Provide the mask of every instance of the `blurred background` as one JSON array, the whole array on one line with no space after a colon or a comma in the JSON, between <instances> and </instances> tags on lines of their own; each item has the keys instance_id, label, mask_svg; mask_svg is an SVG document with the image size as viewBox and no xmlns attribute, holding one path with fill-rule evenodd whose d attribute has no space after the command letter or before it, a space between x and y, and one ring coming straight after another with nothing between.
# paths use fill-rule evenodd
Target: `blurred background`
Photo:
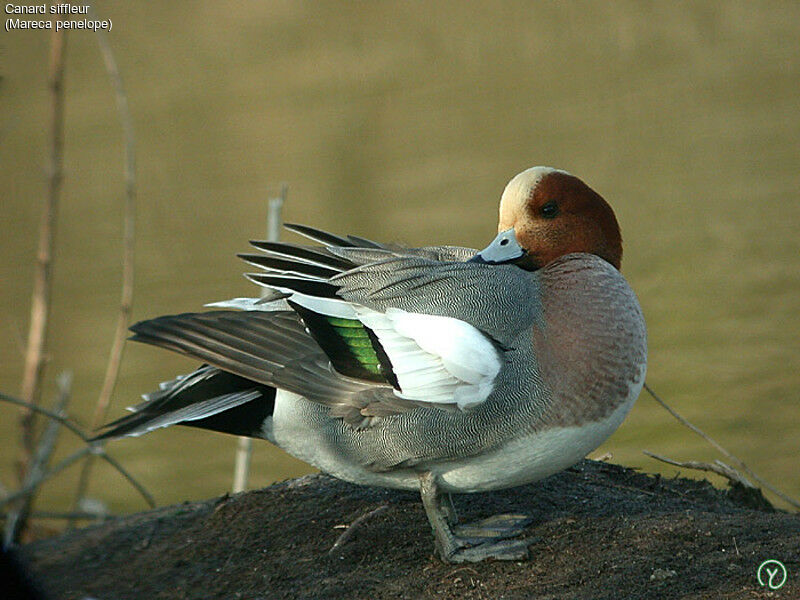
<instances>
[{"instance_id":1,"label":"blurred background","mask_svg":"<svg viewBox=\"0 0 800 600\"><path fill-rule=\"evenodd\" d=\"M97 1L97 14L114 22L108 37L125 81L138 144L138 198L134 320L201 309L204 303L258 293L241 275L246 266L235 257L251 238L264 238L267 200L285 182L290 188L283 219L386 241L482 247L494 237L499 194L513 174L540 163L570 170L600 192L616 210L625 241L623 272L639 296L648 323L650 351L648 381L672 406L789 494L800 497L800 15L799 2L479 2L352 3L299 1L155 3ZM64 182L57 233L52 316L43 403L52 403L57 373L70 368L75 376L71 416L88 426L101 384L118 311L122 248L123 140L112 92L93 33L77 30L68 34ZM50 108L46 81L50 35L41 31L13 31L2 36L0 96L0 340L0 391L19 394L39 220L47 189L45 173ZM223 494L230 486L236 438L184 427L110 443L108 448L163 504ZM674 476L678 470L642 455L643 448L680 460L712 460L721 456L643 394L624 425L593 457L611 452L612 461ZM128 345L110 413L115 418L159 382L194 368L195 362L153 347ZM309 467L265 443L255 442L251 488L312 471ZM98 462L89 493L116 512L140 510L145 504L116 472ZM18 409L0 403L0 483L13 488ZM73 467L47 485L37 507L52 510L70 507L79 471ZM57 459L80 447L80 440L64 432Z\"/></svg>"}]
</instances>

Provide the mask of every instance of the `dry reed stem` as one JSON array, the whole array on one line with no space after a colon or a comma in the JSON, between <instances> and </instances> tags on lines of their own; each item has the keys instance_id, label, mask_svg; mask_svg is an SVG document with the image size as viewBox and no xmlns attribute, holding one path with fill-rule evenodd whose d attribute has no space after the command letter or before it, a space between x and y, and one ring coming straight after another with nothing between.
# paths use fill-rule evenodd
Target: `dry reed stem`
<instances>
[{"instance_id":1,"label":"dry reed stem","mask_svg":"<svg viewBox=\"0 0 800 600\"><path fill-rule=\"evenodd\" d=\"M90 453L98 456L109 464L128 480L131 484L142 496L152 509L156 506L155 501L150 493L115 459L106 453L101 443L94 442L78 427L67 418L37 405L34 405L4 393L0 392L0 400L23 407L27 408L32 411L45 416L58 422L84 441L88 446L88 450L83 450L84 453Z\"/></svg>"},{"instance_id":2,"label":"dry reed stem","mask_svg":"<svg viewBox=\"0 0 800 600\"><path fill-rule=\"evenodd\" d=\"M646 450L642 450L644 454L654 459L665 463L683 468L708 472L712 472L725 478L734 483L738 483L747 488L753 489L757 489L756 486L734 468L717 459L714 463L709 463L698 461L679 461L650 452Z\"/></svg>"},{"instance_id":3,"label":"dry reed stem","mask_svg":"<svg viewBox=\"0 0 800 600\"><path fill-rule=\"evenodd\" d=\"M252 451L252 438L245 436L240 436L237 441L232 488L232 493L242 492L247 489ZM288 194L288 185L283 183L278 197L269 199L267 226L267 239L274 242L279 241L281 224L281 213ZM267 290L262 288L262 298Z\"/></svg>"},{"instance_id":4,"label":"dry reed stem","mask_svg":"<svg viewBox=\"0 0 800 600\"><path fill-rule=\"evenodd\" d=\"M21 498L25 498L33 496L41 484L50 479L85 456L91 455L93 450L91 445L87 445L74 452L60 461L53 467L47 471L43 472L10 495L0 500L0 508Z\"/></svg>"},{"instance_id":5,"label":"dry reed stem","mask_svg":"<svg viewBox=\"0 0 800 600\"><path fill-rule=\"evenodd\" d=\"M102 520L104 517L92 512L80 511L82 512L67 512L45 511L32 511L30 517L33 519L76 520ZM8 513L0 513L0 520L8 517Z\"/></svg>"},{"instance_id":6,"label":"dry reed stem","mask_svg":"<svg viewBox=\"0 0 800 600\"><path fill-rule=\"evenodd\" d=\"M27 525L31 512L34 499L40 483L46 479L47 467L57 442L60 426L57 422L51 420L45 428L39 440L20 490L27 490L25 494L20 495L23 499L19 506L12 510L6 520L4 531L4 542L6 546L18 542ZM53 410L57 414L63 414L70 398L72 382L72 373L67 371L60 374L57 379L58 391ZM2 503L9 502L6 497Z\"/></svg>"},{"instance_id":7,"label":"dry reed stem","mask_svg":"<svg viewBox=\"0 0 800 600\"><path fill-rule=\"evenodd\" d=\"M355 534L356 530L362 526L368 519L384 512L389 508L389 504L384 504L363 514L353 521L337 539L328 552L329 555L334 553L342 546Z\"/></svg>"},{"instance_id":8,"label":"dry reed stem","mask_svg":"<svg viewBox=\"0 0 800 600\"><path fill-rule=\"evenodd\" d=\"M796 508L800 509L800 502L788 496L760 477L747 466L742 460L731 453L709 436L678 413L668 405L645 383L644 388L651 396L655 400L677 420L704 439L725 456L736 463L744 472L768 490L792 506Z\"/></svg>"},{"instance_id":9,"label":"dry reed stem","mask_svg":"<svg viewBox=\"0 0 800 600\"><path fill-rule=\"evenodd\" d=\"M110 400L117 380L133 304L134 275L135 225L136 191L136 157L133 125L127 98L117 64L107 38L102 29L97 29L96 36L107 73L113 86L120 121L123 129L124 143L124 169L125 191L123 237L122 281L120 309L106 373L93 420L93 428L99 428L105 420L110 404Z\"/></svg>"},{"instance_id":10,"label":"dry reed stem","mask_svg":"<svg viewBox=\"0 0 800 600\"><path fill-rule=\"evenodd\" d=\"M110 405L112 395L117 382L133 306L134 275L136 185L136 158L134 130L127 97L117 63L105 33L99 28L96 32L96 37L106 70L114 92L119 118L123 129L124 147L124 167L125 195L123 225L123 242L122 281L120 307L108 362L102 387L99 394L92 423L92 429L97 429L105 422ZM80 475L74 503L75 512L88 490L94 458L90 456L83 465ZM94 9L90 7L94 19Z\"/></svg>"},{"instance_id":11,"label":"dry reed stem","mask_svg":"<svg viewBox=\"0 0 800 600\"><path fill-rule=\"evenodd\" d=\"M64 133L64 81L66 46L66 32L54 30L51 34L51 43L49 63L49 86L51 98L51 143L48 170L48 195L44 204L39 231L39 237L31 305L31 313L21 391L22 398L31 405L38 405L41 394L41 387L46 359L46 343L51 300L53 250L57 221L57 213L63 178L62 166ZM22 483L28 470L28 465L35 449L35 411L28 408L24 410L20 420L21 434L21 447L18 470L18 479Z\"/></svg>"}]
</instances>

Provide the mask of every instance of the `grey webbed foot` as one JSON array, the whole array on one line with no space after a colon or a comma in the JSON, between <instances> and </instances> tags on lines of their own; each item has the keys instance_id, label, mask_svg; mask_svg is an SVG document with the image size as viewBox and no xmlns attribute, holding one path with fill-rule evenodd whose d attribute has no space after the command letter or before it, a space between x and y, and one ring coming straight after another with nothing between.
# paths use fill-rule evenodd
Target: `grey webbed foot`
<instances>
[{"instance_id":1,"label":"grey webbed foot","mask_svg":"<svg viewBox=\"0 0 800 600\"><path fill-rule=\"evenodd\" d=\"M498 560L523 560L529 558L528 547L532 540L516 539L508 539L520 535L532 520L530 516L518 514L508 514L498 515L473 523L453 527L455 519L455 514L449 501L449 496L442 495L431 473L420 474L420 491L423 503L434 533L438 554L447 562L459 563L466 562L477 562L490 558Z\"/></svg>"},{"instance_id":2,"label":"grey webbed foot","mask_svg":"<svg viewBox=\"0 0 800 600\"><path fill-rule=\"evenodd\" d=\"M502 540L515 537L521 534L524 530L533 520L532 516L521 514L498 514L479 521L455 526L453 530L454 534L472 544L478 544L490 539Z\"/></svg>"},{"instance_id":3,"label":"grey webbed foot","mask_svg":"<svg viewBox=\"0 0 800 600\"><path fill-rule=\"evenodd\" d=\"M532 542L528 540L494 540L492 541L485 541L479 544L460 547L451 551L447 556L443 555L443 561L454 563L479 562L488 559L514 561L525 560L529 558L528 545Z\"/></svg>"}]
</instances>

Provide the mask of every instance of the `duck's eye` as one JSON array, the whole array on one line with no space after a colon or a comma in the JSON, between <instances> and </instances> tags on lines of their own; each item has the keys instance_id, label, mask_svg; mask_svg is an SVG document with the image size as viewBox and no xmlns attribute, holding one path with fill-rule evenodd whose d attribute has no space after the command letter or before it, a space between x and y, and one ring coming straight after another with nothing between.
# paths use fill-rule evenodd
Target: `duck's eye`
<instances>
[{"instance_id":1,"label":"duck's eye","mask_svg":"<svg viewBox=\"0 0 800 600\"><path fill-rule=\"evenodd\" d=\"M543 205L540 210L541 214L544 218L551 219L555 217L559 214L560 210L558 204L554 201L549 201Z\"/></svg>"}]
</instances>

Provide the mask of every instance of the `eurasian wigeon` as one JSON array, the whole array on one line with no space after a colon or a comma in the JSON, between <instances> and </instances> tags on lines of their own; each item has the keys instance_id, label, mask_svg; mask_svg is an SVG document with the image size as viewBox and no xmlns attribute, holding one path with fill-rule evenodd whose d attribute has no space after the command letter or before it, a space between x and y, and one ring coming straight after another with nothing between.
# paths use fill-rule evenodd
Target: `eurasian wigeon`
<instances>
[{"instance_id":1,"label":"eurasian wigeon","mask_svg":"<svg viewBox=\"0 0 800 600\"><path fill-rule=\"evenodd\" d=\"M160 317L133 325L133 339L180 352L206 363L196 371L165 383L127 416L112 423L98 439L140 434L175 423L266 439L329 474L359 484L419 490L435 536L437 550L444 560L519 559L528 555L525 540L507 539L520 533L528 521L515 515L499 516L468 528L458 527L448 493L479 492L530 483L571 466L603 442L621 423L643 387L647 356L645 323L635 294L619 271L622 253L620 229L611 207L580 179L557 169L536 166L517 175L507 184L500 201L498 237L482 251L450 246L409 248L380 244L356 236L341 237L303 226L287 227L322 244L315 246L270 242L252 242L262 253L241 256L264 271L247 277L270 290L266 299L240 298L212 305L225 310Z\"/></svg>"}]
</instances>

